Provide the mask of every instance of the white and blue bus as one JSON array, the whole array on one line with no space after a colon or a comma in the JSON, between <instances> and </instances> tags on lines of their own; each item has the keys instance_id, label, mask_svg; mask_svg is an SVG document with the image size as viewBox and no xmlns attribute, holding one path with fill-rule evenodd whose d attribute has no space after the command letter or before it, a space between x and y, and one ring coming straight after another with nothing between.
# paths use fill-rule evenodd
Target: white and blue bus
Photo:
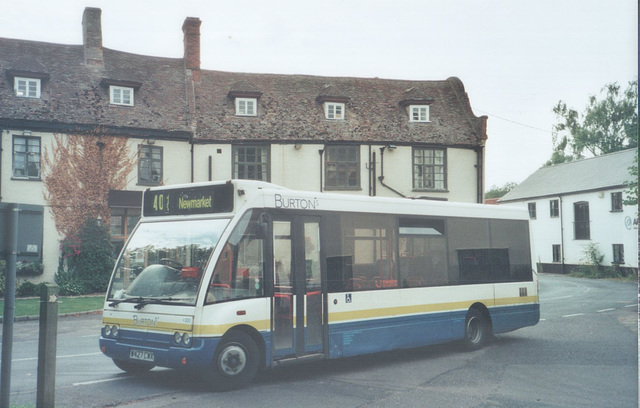
<instances>
[{"instance_id":1,"label":"white and blue bus","mask_svg":"<svg viewBox=\"0 0 640 408\"><path fill-rule=\"evenodd\" d=\"M520 208L393 198L380 198L290 190L263 182L241 180L152 188L144 192L142 216L118 259L105 300L100 347L124 371L143 373L156 366L199 371L211 386L222 390L248 385L259 369L295 362L345 357L460 340L472 349L481 347L491 335L534 325L539 321L538 286L531 259L528 213Z\"/></svg>"}]
</instances>

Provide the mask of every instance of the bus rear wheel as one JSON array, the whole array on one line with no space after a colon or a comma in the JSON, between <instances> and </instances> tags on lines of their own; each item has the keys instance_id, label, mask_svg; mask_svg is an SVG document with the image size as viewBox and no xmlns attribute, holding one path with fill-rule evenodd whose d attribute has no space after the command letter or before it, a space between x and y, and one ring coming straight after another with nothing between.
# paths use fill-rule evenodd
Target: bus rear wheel
<instances>
[{"instance_id":1,"label":"bus rear wheel","mask_svg":"<svg viewBox=\"0 0 640 408\"><path fill-rule=\"evenodd\" d=\"M254 340L246 333L239 331L232 331L224 336L217 349L213 362L212 370L205 374L205 381L213 388L220 391L226 391L241 388L249 384L253 379L258 371L259 361L259 353L258 348Z\"/></svg>"},{"instance_id":2,"label":"bus rear wheel","mask_svg":"<svg viewBox=\"0 0 640 408\"><path fill-rule=\"evenodd\" d=\"M141 363L124 360L113 359L114 364L119 368L124 371L131 374L141 374L147 372L155 366L152 364L145 363L139 362Z\"/></svg>"},{"instance_id":3,"label":"bus rear wheel","mask_svg":"<svg viewBox=\"0 0 640 408\"><path fill-rule=\"evenodd\" d=\"M482 312L476 309L470 309L466 315L465 324L465 334L464 341L465 347L469 350L477 350L481 348L486 344L487 340L490 335L489 330L489 325L487 320Z\"/></svg>"}]
</instances>

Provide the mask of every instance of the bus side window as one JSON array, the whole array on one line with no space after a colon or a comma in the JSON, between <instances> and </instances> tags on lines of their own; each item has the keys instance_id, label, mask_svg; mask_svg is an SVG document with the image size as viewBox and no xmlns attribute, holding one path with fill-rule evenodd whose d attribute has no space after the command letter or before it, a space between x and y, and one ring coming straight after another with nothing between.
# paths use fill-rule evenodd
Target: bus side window
<instances>
[{"instance_id":1,"label":"bus side window","mask_svg":"<svg viewBox=\"0 0 640 408\"><path fill-rule=\"evenodd\" d=\"M206 302L208 304L233 299L257 297L264 296L264 242L262 228L258 211L249 211L243 217L225 245L216 264L209 285Z\"/></svg>"}]
</instances>

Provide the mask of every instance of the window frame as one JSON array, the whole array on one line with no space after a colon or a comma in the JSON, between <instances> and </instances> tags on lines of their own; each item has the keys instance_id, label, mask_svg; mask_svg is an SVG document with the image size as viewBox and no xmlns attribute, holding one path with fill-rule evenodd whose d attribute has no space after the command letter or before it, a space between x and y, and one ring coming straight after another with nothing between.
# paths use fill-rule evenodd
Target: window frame
<instances>
[{"instance_id":1,"label":"window frame","mask_svg":"<svg viewBox=\"0 0 640 408\"><path fill-rule=\"evenodd\" d=\"M109 94L110 104L114 105L123 106L134 106L135 104L134 96L135 92L135 88L123 86L113 85L109 85ZM125 103L125 91L129 92L129 103ZM119 100L116 99L116 91L120 91L120 95L118 96Z\"/></svg>"},{"instance_id":2,"label":"window frame","mask_svg":"<svg viewBox=\"0 0 640 408\"><path fill-rule=\"evenodd\" d=\"M323 182L325 190L361 190L361 162L360 145L329 145L324 148L323 162L324 168L323 175L324 179ZM347 158L353 153L346 152L342 153L337 149L354 149L355 155L355 160L338 160L340 155ZM350 184L350 178L355 168L355 176L356 184ZM329 184L327 180L335 180L335 184ZM344 176L339 175L344 174Z\"/></svg>"},{"instance_id":3,"label":"window frame","mask_svg":"<svg viewBox=\"0 0 640 408\"><path fill-rule=\"evenodd\" d=\"M559 216L559 200L557 199L553 200L551 200L549 201L550 207L550 218L558 218Z\"/></svg>"},{"instance_id":4,"label":"window frame","mask_svg":"<svg viewBox=\"0 0 640 408\"><path fill-rule=\"evenodd\" d=\"M257 144L253 145L232 145L232 178L237 179L257 180L270 182L270 173L271 145L266 145ZM256 149L260 150L260 161L239 161L239 149ZM262 168L259 172L262 176L262 178L251 178L247 176L250 171L246 166L260 166ZM242 172L246 174L240 175L240 166L244 166ZM248 153L245 150L245 159ZM254 172L258 172L258 170L254 170Z\"/></svg>"},{"instance_id":5,"label":"window frame","mask_svg":"<svg viewBox=\"0 0 640 408\"><path fill-rule=\"evenodd\" d=\"M532 203L527 203L529 218L533 220L537 219L537 206L535 202L530 202Z\"/></svg>"},{"instance_id":6,"label":"window frame","mask_svg":"<svg viewBox=\"0 0 640 408\"><path fill-rule=\"evenodd\" d=\"M612 264L622 265L625 264L624 253L624 244L612 244L613 255L612 256L613 259Z\"/></svg>"},{"instance_id":7,"label":"window frame","mask_svg":"<svg viewBox=\"0 0 640 408\"><path fill-rule=\"evenodd\" d=\"M346 104L343 102L324 102L324 109L325 119L330 120L344 120L346 116L345 114L346 108ZM336 108L340 111L338 115Z\"/></svg>"},{"instance_id":8,"label":"window frame","mask_svg":"<svg viewBox=\"0 0 640 408\"><path fill-rule=\"evenodd\" d=\"M12 146L12 179L17 180L31 180L38 181L42 179L42 160L41 156L42 152L42 144L41 137L33 136L29 136L13 135ZM24 154L24 170L26 175L16 175L16 154ZM38 173L37 176L29 176L29 168L30 162L29 157L34 155L37 153L37 160L35 164ZM16 139L24 139L25 152L16 152ZM29 141L37 141L38 152L33 152L29 152Z\"/></svg>"},{"instance_id":9,"label":"window frame","mask_svg":"<svg viewBox=\"0 0 640 408\"><path fill-rule=\"evenodd\" d=\"M40 78L20 77L16 76L14 79L14 94L16 97L34 99L41 99L41 92L42 82ZM19 94L19 83L24 81L25 85L26 95ZM32 81L35 85L36 89L35 90L35 94L33 95L30 94L30 84Z\"/></svg>"},{"instance_id":10,"label":"window frame","mask_svg":"<svg viewBox=\"0 0 640 408\"><path fill-rule=\"evenodd\" d=\"M417 123L426 123L430 122L430 112L429 105L409 105L408 110L409 108L409 121ZM424 111L424 117L421 115L423 109ZM417 120L415 117L417 112Z\"/></svg>"},{"instance_id":11,"label":"window frame","mask_svg":"<svg viewBox=\"0 0 640 408\"><path fill-rule=\"evenodd\" d=\"M138 160L138 185L152 186L161 185L163 178L163 160L164 158L162 146L141 145L139 149ZM160 172L158 180L153 180L153 162L160 162L159 166ZM148 171L151 179L146 179L142 177L142 173L143 163L148 163ZM160 153L160 158L158 159L153 158L154 151ZM146 150L148 150L148 157L143 156Z\"/></svg>"},{"instance_id":12,"label":"window frame","mask_svg":"<svg viewBox=\"0 0 640 408\"><path fill-rule=\"evenodd\" d=\"M590 240L590 223L589 202L586 201L574 202L574 240ZM586 219L581 219L585 217L586 215Z\"/></svg>"},{"instance_id":13,"label":"window frame","mask_svg":"<svg viewBox=\"0 0 640 408\"><path fill-rule=\"evenodd\" d=\"M412 152L412 186L414 191L447 191L447 148L413 147ZM432 181L433 187L424 186L426 181L425 173L426 175L425 169L430 169L429 173ZM432 152L432 163L424 163L425 159L429 158L425 156L424 152ZM442 153L442 164L436 164L437 153ZM416 157L421 159L422 163L416 163ZM420 173L422 180L418 181L417 173ZM436 176L441 175L441 180ZM422 153L417 157L418 152ZM440 168L440 172L435 171ZM419 167L420 172L416 171Z\"/></svg>"},{"instance_id":14,"label":"window frame","mask_svg":"<svg viewBox=\"0 0 640 408\"><path fill-rule=\"evenodd\" d=\"M257 116L257 98L252 98L236 97L235 100L235 112L236 116L246 116L253 117ZM249 107L251 107L251 112L249 108Z\"/></svg>"},{"instance_id":15,"label":"window frame","mask_svg":"<svg viewBox=\"0 0 640 408\"><path fill-rule=\"evenodd\" d=\"M555 263L560 263L562 260L562 256L561 245L559 244L552 244L552 262Z\"/></svg>"},{"instance_id":16,"label":"window frame","mask_svg":"<svg viewBox=\"0 0 640 408\"><path fill-rule=\"evenodd\" d=\"M623 201L622 192L613 192L609 195L611 195L611 212L622 212L623 210Z\"/></svg>"}]
</instances>

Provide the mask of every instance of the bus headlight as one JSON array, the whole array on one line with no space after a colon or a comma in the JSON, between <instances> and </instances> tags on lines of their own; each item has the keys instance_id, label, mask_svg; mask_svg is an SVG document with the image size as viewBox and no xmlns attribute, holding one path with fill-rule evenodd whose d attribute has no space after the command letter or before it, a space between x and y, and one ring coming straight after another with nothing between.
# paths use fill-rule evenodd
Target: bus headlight
<instances>
[{"instance_id":1,"label":"bus headlight","mask_svg":"<svg viewBox=\"0 0 640 408\"><path fill-rule=\"evenodd\" d=\"M119 333L119 329L118 325L110 325L108 324L103 327L103 336L107 338L117 338Z\"/></svg>"},{"instance_id":2,"label":"bus headlight","mask_svg":"<svg viewBox=\"0 0 640 408\"><path fill-rule=\"evenodd\" d=\"M192 342L191 337L192 336L188 333L175 332L173 336L173 341L176 345L186 347L190 347Z\"/></svg>"}]
</instances>

